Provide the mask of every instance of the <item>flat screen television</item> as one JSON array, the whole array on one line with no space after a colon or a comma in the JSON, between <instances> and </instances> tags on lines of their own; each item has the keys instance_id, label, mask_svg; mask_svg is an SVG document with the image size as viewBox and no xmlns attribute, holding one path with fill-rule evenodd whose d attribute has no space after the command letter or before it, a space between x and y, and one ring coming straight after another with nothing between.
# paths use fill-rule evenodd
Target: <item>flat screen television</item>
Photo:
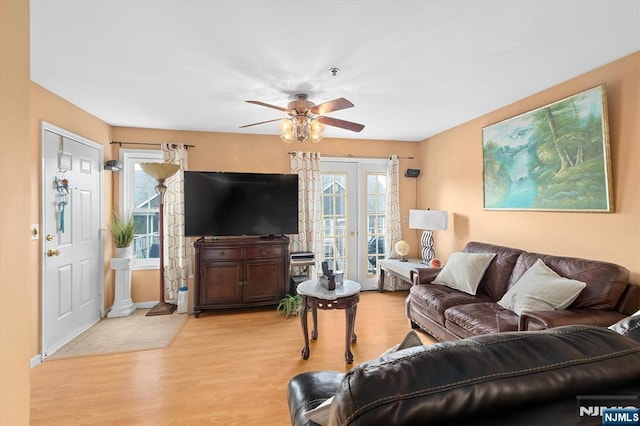
<instances>
[{"instance_id":1,"label":"flat screen television","mask_svg":"<svg viewBox=\"0 0 640 426\"><path fill-rule=\"evenodd\" d=\"M275 174L201 171L184 171L185 236L272 236L298 233L298 176L294 174Z\"/></svg>"}]
</instances>

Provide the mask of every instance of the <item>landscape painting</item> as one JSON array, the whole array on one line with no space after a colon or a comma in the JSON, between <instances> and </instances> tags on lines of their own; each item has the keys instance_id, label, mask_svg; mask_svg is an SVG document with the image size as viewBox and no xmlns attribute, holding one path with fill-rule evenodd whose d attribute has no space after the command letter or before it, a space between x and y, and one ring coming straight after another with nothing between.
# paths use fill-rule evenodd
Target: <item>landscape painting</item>
<instances>
[{"instance_id":1,"label":"landscape painting","mask_svg":"<svg viewBox=\"0 0 640 426\"><path fill-rule=\"evenodd\" d=\"M482 129L483 152L484 208L490 210L537 210L562 211L612 212L611 175L605 86L601 85L526 113L486 127Z\"/></svg>"}]
</instances>

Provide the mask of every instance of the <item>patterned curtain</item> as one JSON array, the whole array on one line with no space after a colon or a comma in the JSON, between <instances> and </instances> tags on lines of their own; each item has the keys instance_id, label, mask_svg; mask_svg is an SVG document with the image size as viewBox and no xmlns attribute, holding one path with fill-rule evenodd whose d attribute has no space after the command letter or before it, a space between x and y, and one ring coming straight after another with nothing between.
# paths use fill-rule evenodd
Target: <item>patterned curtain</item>
<instances>
[{"instance_id":1,"label":"patterned curtain","mask_svg":"<svg viewBox=\"0 0 640 426\"><path fill-rule=\"evenodd\" d=\"M397 154L389 157L387 172L386 216L385 229L385 258L389 259L394 258L399 258L394 249L395 244L401 239L401 222L399 192L399 162ZM385 278L385 286L384 290L389 290L394 291L400 289L406 289L411 286L396 277L386 273Z\"/></svg>"},{"instance_id":2,"label":"patterned curtain","mask_svg":"<svg viewBox=\"0 0 640 426\"><path fill-rule=\"evenodd\" d=\"M320 263L322 244L322 237L321 233L322 225L321 196L320 154L309 152L292 152L290 161L291 172L298 174L298 228L298 234L292 237L290 252L309 251L315 253L316 272Z\"/></svg>"},{"instance_id":3,"label":"patterned curtain","mask_svg":"<svg viewBox=\"0 0 640 426\"><path fill-rule=\"evenodd\" d=\"M168 301L177 301L179 287L187 287L187 280L190 254L184 233L184 171L188 169L188 157L187 148L182 144L162 144L163 161L179 164L181 169L174 175L165 181L167 188L165 195L164 216L164 251L161 255L165 256L164 269L165 296Z\"/></svg>"}]
</instances>

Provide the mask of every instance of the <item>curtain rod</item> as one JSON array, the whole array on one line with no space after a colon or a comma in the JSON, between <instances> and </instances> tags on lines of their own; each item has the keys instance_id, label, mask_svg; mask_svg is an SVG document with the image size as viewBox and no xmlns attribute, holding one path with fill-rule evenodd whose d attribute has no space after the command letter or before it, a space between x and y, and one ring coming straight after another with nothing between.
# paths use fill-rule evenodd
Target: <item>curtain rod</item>
<instances>
[{"instance_id":1,"label":"curtain rod","mask_svg":"<svg viewBox=\"0 0 640 426\"><path fill-rule=\"evenodd\" d=\"M110 144L118 144L121 148L123 144L124 145L140 145L155 146L159 146L163 144L159 143L143 143L129 142L111 141ZM192 145L184 144L185 148L193 148L196 146ZM175 144L171 144L172 148L176 148L178 144L173 143Z\"/></svg>"},{"instance_id":2,"label":"curtain rod","mask_svg":"<svg viewBox=\"0 0 640 426\"><path fill-rule=\"evenodd\" d=\"M331 155L319 154L323 157L327 157L348 158L354 158L375 159L386 159L390 157L391 156L354 156L353 154L339 155ZM414 159L414 157L412 156L398 156L398 159ZM288 152L288 154L296 156L296 152Z\"/></svg>"}]
</instances>

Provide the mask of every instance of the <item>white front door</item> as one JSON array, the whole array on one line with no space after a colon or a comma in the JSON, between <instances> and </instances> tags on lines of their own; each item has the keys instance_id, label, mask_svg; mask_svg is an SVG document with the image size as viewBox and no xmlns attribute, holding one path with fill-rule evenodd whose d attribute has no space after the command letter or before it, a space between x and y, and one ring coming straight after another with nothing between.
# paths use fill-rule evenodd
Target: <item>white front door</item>
<instances>
[{"instance_id":1,"label":"white front door","mask_svg":"<svg viewBox=\"0 0 640 426\"><path fill-rule=\"evenodd\" d=\"M321 160L323 227L324 247L322 260L326 260L330 269L343 270L346 278L359 282L364 290L372 290L377 289L376 265L379 258L384 258L384 231L386 204L386 161L349 159L349 160Z\"/></svg>"},{"instance_id":2,"label":"white front door","mask_svg":"<svg viewBox=\"0 0 640 426\"><path fill-rule=\"evenodd\" d=\"M102 176L103 150L101 145L72 134L47 123L43 123L42 132L43 171L42 202L42 288L42 359L51 355L62 346L100 320L103 306L103 263L101 225L102 221Z\"/></svg>"}]
</instances>

